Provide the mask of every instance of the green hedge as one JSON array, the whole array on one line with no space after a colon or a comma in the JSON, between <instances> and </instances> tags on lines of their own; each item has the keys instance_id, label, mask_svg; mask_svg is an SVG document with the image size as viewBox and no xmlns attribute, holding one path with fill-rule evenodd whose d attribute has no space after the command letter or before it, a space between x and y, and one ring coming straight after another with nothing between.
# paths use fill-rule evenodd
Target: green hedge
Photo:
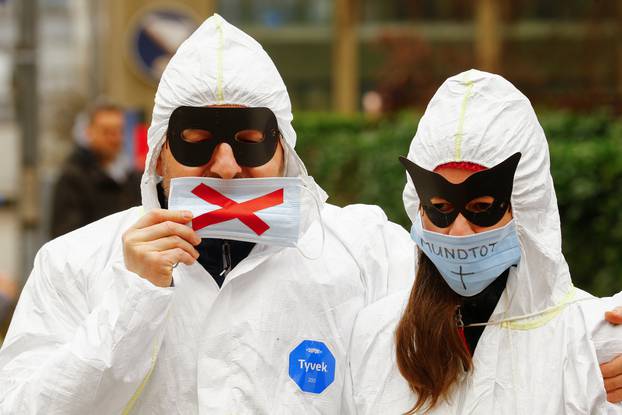
<instances>
[{"instance_id":1,"label":"green hedge","mask_svg":"<svg viewBox=\"0 0 622 415\"><path fill-rule=\"evenodd\" d=\"M569 263L575 284L597 295L607 295L622 290L622 210L618 205L622 200L619 193L622 186L622 122L604 112L582 115L556 111L542 111L539 117L549 140L552 168L562 223L564 253ZM360 115L349 117L310 113L297 115L294 124L298 134L297 150L305 162L310 173L329 194L331 202L338 205L353 203L367 203L380 205L391 219L409 229L410 223L404 211L401 197L405 176L397 157L406 154L420 115L413 113L404 113L380 120L369 120Z\"/></svg>"}]
</instances>

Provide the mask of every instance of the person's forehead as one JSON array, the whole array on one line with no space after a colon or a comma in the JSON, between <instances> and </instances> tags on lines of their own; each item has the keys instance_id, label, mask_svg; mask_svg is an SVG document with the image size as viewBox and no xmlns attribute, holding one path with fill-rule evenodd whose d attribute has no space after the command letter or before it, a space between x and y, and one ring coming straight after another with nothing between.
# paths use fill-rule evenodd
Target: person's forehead
<instances>
[{"instance_id":1,"label":"person's forehead","mask_svg":"<svg viewBox=\"0 0 622 415\"><path fill-rule=\"evenodd\" d=\"M107 109L101 110L96 112L93 117L92 122L93 124L97 123L123 120L123 115L122 111L113 109Z\"/></svg>"},{"instance_id":2,"label":"person's forehead","mask_svg":"<svg viewBox=\"0 0 622 415\"><path fill-rule=\"evenodd\" d=\"M487 167L483 166L480 164L467 161L460 161L456 162L449 162L438 165L433 171L442 176L451 183L456 184L462 183L464 181L473 174L480 171L487 170Z\"/></svg>"},{"instance_id":3,"label":"person's forehead","mask_svg":"<svg viewBox=\"0 0 622 415\"><path fill-rule=\"evenodd\" d=\"M434 171L443 177L448 181L453 184L458 184L463 182L470 176L475 173L475 171L452 167L442 167Z\"/></svg>"}]
</instances>

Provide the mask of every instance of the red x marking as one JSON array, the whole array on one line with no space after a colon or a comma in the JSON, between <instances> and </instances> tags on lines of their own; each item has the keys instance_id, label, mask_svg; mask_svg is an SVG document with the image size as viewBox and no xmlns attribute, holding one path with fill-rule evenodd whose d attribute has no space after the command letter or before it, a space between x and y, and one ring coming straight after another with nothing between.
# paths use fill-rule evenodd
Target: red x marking
<instances>
[{"instance_id":1,"label":"red x marking","mask_svg":"<svg viewBox=\"0 0 622 415\"><path fill-rule=\"evenodd\" d=\"M254 214L254 212L271 207L279 205L283 203L283 188L262 196L240 203L228 198L211 187L201 183L192 190L193 194L207 202L221 207L222 208L208 212L197 217L192 220L192 226L195 231L211 225L234 219L238 219L252 230L258 235L260 235L270 228L268 224Z\"/></svg>"}]
</instances>

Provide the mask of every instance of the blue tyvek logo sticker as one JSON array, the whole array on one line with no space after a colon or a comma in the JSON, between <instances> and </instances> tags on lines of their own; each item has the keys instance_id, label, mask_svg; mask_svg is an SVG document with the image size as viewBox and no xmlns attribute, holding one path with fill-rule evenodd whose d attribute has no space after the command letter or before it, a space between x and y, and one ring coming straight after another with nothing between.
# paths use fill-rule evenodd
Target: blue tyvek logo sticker
<instances>
[{"instance_id":1,"label":"blue tyvek logo sticker","mask_svg":"<svg viewBox=\"0 0 622 415\"><path fill-rule=\"evenodd\" d=\"M324 343L318 341L308 340L304 340L295 348L290 352L289 359L289 376L299 387L304 392L313 393L317 394L321 393L334 381L335 371L335 359L332 353Z\"/></svg>"}]
</instances>

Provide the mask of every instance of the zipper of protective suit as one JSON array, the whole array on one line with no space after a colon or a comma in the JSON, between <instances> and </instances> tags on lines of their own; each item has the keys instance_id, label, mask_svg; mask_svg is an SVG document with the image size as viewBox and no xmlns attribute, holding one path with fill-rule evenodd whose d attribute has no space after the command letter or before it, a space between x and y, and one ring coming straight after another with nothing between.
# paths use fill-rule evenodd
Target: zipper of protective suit
<instances>
[{"instance_id":1,"label":"zipper of protective suit","mask_svg":"<svg viewBox=\"0 0 622 415\"><path fill-rule=\"evenodd\" d=\"M222 249L223 269L220 274L220 276L222 276L226 277L229 272L230 272L232 268L231 251L230 245L228 241L223 241Z\"/></svg>"}]
</instances>

